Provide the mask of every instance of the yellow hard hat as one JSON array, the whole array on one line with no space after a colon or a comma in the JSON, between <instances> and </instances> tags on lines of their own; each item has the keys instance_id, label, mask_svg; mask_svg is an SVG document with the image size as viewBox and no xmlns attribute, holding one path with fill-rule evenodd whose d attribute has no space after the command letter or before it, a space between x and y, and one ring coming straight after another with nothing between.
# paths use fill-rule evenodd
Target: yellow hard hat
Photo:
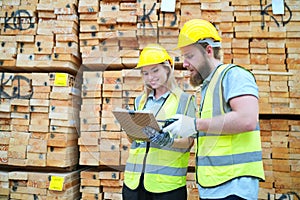
<instances>
[{"instance_id":1,"label":"yellow hard hat","mask_svg":"<svg viewBox=\"0 0 300 200\"><path fill-rule=\"evenodd\" d=\"M178 39L177 49L186 46L190 45L197 42L200 43L206 42L210 44L211 46L216 47L220 47L221 45L220 40L221 42L221 38L218 33L214 25L207 21L202 19L193 19L188 21L183 25L183 26L180 32Z\"/></svg>"},{"instance_id":2,"label":"yellow hard hat","mask_svg":"<svg viewBox=\"0 0 300 200\"><path fill-rule=\"evenodd\" d=\"M148 44L142 51L140 55L138 63L136 67L134 68L140 68L145 66L157 64L162 63L166 61L169 61L171 65L173 65L173 61L166 50L161 46L158 44Z\"/></svg>"}]
</instances>

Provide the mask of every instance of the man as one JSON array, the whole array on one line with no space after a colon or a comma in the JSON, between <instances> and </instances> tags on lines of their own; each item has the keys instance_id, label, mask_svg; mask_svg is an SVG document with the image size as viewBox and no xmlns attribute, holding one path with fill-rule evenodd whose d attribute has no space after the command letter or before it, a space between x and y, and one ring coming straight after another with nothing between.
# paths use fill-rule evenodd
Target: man
<instances>
[{"instance_id":1,"label":"man","mask_svg":"<svg viewBox=\"0 0 300 200\"><path fill-rule=\"evenodd\" d=\"M228 200L237 199L241 199L254 200L258 198L259 181L264 179L261 144L258 116L259 111L258 102L258 88L256 84L254 76L247 70L243 68L232 64L226 65L221 62L220 47L221 49L221 39L216 29L210 22L200 19L194 19L185 23L180 32L177 45L184 57L183 67L190 71L190 83L194 86L201 86L201 93L200 118L194 118L182 115L176 115L172 117L178 120L164 128L162 131L185 137L196 135L197 139L196 158L196 179L198 186L200 199L224 199Z\"/></svg>"}]
</instances>

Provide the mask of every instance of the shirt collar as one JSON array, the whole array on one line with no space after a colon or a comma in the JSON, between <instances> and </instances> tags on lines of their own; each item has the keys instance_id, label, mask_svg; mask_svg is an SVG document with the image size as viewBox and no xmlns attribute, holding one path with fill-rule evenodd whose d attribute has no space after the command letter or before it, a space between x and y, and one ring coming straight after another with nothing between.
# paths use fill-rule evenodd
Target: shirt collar
<instances>
[{"instance_id":1,"label":"shirt collar","mask_svg":"<svg viewBox=\"0 0 300 200\"><path fill-rule=\"evenodd\" d=\"M157 99L156 99L154 95L154 91L152 90L149 94L148 98L151 98L155 100L158 100L162 98L166 99L170 93L170 91L168 91L161 96Z\"/></svg>"}]
</instances>

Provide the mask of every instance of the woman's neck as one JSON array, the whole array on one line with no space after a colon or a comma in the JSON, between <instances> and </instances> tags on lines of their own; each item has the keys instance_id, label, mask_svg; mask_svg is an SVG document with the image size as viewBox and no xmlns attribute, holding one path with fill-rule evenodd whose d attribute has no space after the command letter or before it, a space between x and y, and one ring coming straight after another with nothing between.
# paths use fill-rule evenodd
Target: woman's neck
<instances>
[{"instance_id":1,"label":"woman's neck","mask_svg":"<svg viewBox=\"0 0 300 200\"><path fill-rule=\"evenodd\" d=\"M154 95L156 99L157 99L167 92L168 90L169 89L165 87L161 87L154 90Z\"/></svg>"}]
</instances>

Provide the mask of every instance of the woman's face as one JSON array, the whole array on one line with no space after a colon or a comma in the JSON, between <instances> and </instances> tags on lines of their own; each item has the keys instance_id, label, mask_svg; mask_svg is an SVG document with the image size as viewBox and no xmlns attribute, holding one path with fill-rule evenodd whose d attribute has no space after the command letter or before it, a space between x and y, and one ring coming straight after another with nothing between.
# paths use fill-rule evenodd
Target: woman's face
<instances>
[{"instance_id":1,"label":"woman's face","mask_svg":"<svg viewBox=\"0 0 300 200\"><path fill-rule=\"evenodd\" d=\"M161 87L166 87L166 83L168 78L168 74L169 72L168 68L164 66L161 64L158 64L154 65L144 66L141 71L142 74L144 79L145 83L153 89L157 89Z\"/></svg>"}]
</instances>

